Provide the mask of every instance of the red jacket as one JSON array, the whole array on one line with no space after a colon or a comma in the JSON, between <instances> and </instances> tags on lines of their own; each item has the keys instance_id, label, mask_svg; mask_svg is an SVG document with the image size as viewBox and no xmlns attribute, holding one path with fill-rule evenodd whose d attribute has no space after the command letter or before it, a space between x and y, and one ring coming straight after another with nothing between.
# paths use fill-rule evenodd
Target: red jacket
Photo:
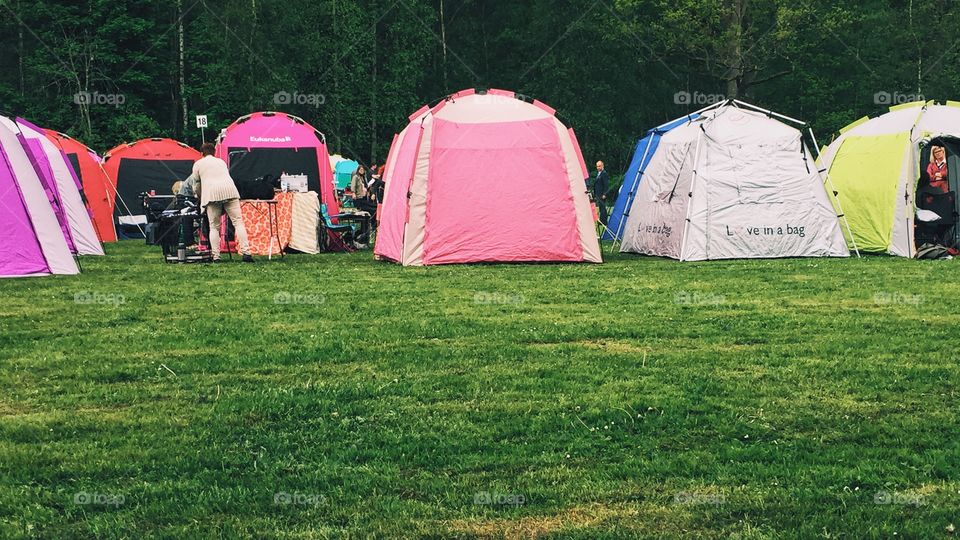
<instances>
[{"instance_id":1,"label":"red jacket","mask_svg":"<svg viewBox=\"0 0 960 540\"><path fill-rule=\"evenodd\" d=\"M927 168L927 172L931 186L940 190L945 193L949 191L948 171L946 162L944 161L939 167L935 162L931 161ZM941 179L937 180L935 175L939 172L941 175Z\"/></svg>"}]
</instances>

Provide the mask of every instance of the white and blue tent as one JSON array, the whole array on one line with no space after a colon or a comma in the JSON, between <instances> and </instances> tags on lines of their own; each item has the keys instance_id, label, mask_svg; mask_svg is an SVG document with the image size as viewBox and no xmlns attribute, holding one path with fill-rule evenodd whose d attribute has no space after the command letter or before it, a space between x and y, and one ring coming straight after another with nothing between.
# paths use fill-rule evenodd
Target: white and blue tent
<instances>
[{"instance_id":1,"label":"white and blue tent","mask_svg":"<svg viewBox=\"0 0 960 540\"><path fill-rule=\"evenodd\" d=\"M663 135L674 129L698 118L698 112L673 120L649 130L645 136L638 141L630 164L626 172L606 228L603 233L602 240L610 240L621 241L624 227L635 197L637 190L647 167L655 153Z\"/></svg>"},{"instance_id":2,"label":"white and blue tent","mask_svg":"<svg viewBox=\"0 0 960 540\"><path fill-rule=\"evenodd\" d=\"M822 175L809 148L816 148L815 140L804 122L736 100L727 100L700 111L697 118L683 123L661 136L657 149L645 167L643 181L638 183L622 227L620 252L666 257L686 261L744 258L803 257L849 257L849 252L841 228L842 210L833 207L827 193L828 176ZM810 147L800 129L807 129L810 134Z\"/></svg>"}]
</instances>

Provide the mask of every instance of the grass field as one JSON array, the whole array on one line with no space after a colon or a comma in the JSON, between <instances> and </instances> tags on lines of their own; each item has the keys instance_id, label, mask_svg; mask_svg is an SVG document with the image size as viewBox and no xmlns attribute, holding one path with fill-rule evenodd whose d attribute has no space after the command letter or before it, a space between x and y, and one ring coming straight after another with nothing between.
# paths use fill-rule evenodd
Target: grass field
<instances>
[{"instance_id":1,"label":"grass field","mask_svg":"<svg viewBox=\"0 0 960 540\"><path fill-rule=\"evenodd\" d=\"M958 354L960 319L960 262L884 258L688 263L611 254L604 265L499 265L404 268L373 261L370 253L297 256L253 265L165 266L154 249L126 242L108 246L108 257L84 260L82 276L0 281L0 538L276 537L281 538L892 538L950 537L950 524L960 527L960 406Z\"/></svg>"}]
</instances>

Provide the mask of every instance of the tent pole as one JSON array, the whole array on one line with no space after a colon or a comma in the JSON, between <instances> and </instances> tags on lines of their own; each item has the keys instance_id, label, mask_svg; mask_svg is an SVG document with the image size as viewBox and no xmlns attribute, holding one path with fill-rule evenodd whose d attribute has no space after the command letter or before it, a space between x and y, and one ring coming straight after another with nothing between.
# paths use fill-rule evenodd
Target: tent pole
<instances>
[{"instance_id":1,"label":"tent pole","mask_svg":"<svg viewBox=\"0 0 960 540\"><path fill-rule=\"evenodd\" d=\"M808 128L808 132L811 138L813 144L814 150L817 154L816 157L818 161L820 159L820 155L819 146L812 128Z\"/></svg>"},{"instance_id":2,"label":"tent pole","mask_svg":"<svg viewBox=\"0 0 960 540\"><path fill-rule=\"evenodd\" d=\"M726 105L729 100L722 100L715 103L702 108L685 116L691 116L695 114L701 114L708 111L721 106Z\"/></svg>"},{"instance_id":3,"label":"tent pole","mask_svg":"<svg viewBox=\"0 0 960 540\"><path fill-rule=\"evenodd\" d=\"M131 211L122 197L120 197L118 192L116 186L109 177L109 175L105 175L110 186L113 190L115 198L120 201L128 216L132 218L134 217ZM140 225L139 223L134 223L134 224L142 234L146 237L146 233Z\"/></svg>"},{"instance_id":4,"label":"tent pole","mask_svg":"<svg viewBox=\"0 0 960 540\"><path fill-rule=\"evenodd\" d=\"M829 184L828 188L833 197L836 202L852 245L858 258L862 258L851 230L840 200L834 185L828 171L824 168L822 175L820 170L821 155L818 148L818 144L812 129L808 127L808 132L812 140L816 154L815 166L821 181L825 185ZM825 175L826 181L823 180Z\"/></svg>"},{"instance_id":5,"label":"tent pole","mask_svg":"<svg viewBox=\"0 0 960 540\"><path fill-rule=\"evenodd\" d=\"M694 192L695 187L698 176L698 168L701 149L701 144L705 134L705 127L701 125L701 131L698 137L694 160L690 189L690 195ZM692 196L688 195L687 204L687 210L684 223L683 234L680 240L680 246L679 261L684 261L683 249L686 242L689 229L690 219L692 207Z\"/></svg>"},{"instance_id":6,"label":"tent pole","mask_svg":"<svg viewBox=\"0 0 960 540\"><path fill-rule=\"evenodd\" d=\"M760 112L786 120L797 124L801 126L806 127L807 123L772 111L747 103L735 99L731 102L754 110Z\"/></svg>"},{"instance_id":7,"label":"tent pole","mask_svg":"<svg viewBox=\"0 0 960 540\"><path fill-rule=\"evenodd\" d=\"M609 253L613 253L617 243L620 242L622 246L621 234L622 234L625 226L625 222L635 198L633 195L638 186L639 180L642 176L645 161L649 151L652 141L648 141L644 153L639 164L637 174L631 189L628 193L628 199L624 207L625 212L621 217L620 223L617 228ZM647 136L652 136L656 132L650 131Z\"/></svg>"},{"instance_id":8,"label":"tent pole","mask_svg":"<svg viewBox=\"0 0 960 540\"><path fill-rule=\"evenodd\" d=\"M598 237L598 241L602 239L603 235L608 232L612 234L612 232L606 225L599 221L597 222L600 226ZM601 250L602 252L602 247Z\"/></svg>"},{"instance_id":9,"label":"tent pole","mask_svg":"<svg viewBox=\"0 0 960 540\"><path fill-rule=\"evenodd\" d=\"M907 231L913 231L911 224L915 215L916 209L916 200L914 199L912 205L910 204L911 194L911 190L915 193L920 176L920 151L919 144L914 142L914 134L928 106L935 101L926 101L922 106L916 116L910 131L910 149L916 149L917 153L914 159L915 165L913 169L913 180L908 186L904 180L907 191L904 195L905 199L905 206L909 213L905 218ZM917 253L915 242L915 232L908 232L907 237L907 251L912 259Z\"/></svg>"}]
</instances>

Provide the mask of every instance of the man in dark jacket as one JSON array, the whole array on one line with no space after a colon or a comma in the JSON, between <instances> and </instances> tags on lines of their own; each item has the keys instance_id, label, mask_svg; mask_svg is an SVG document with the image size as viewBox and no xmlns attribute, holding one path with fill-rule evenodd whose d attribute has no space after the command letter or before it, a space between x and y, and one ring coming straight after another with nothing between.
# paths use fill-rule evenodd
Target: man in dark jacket
<instances>
[{"instance_id":1,"label":"man in dark jacket","mask_svg":"<svg viewBox=\"0 0 960 540\"><path fill-rule=\"evenodd\" d=\"M606 226L608 218L606 198L609 187L609 175L605 170L603 161L598 161L596 164L597 173L593 183L593 198L598 208L599 218L602 224Z\"/></svg>"}]
</instances>

